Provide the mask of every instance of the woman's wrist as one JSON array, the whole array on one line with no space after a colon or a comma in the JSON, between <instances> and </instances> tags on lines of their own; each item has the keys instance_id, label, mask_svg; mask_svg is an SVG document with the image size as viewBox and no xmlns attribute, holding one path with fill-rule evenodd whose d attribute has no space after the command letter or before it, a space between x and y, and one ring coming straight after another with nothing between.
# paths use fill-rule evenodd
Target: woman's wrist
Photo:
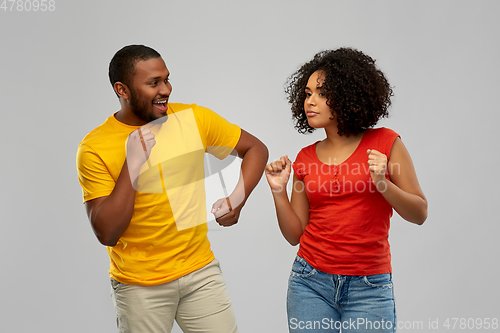
<instances>
[{"instance_id":1,"label":"woman's wrist","mask_svg":"<svg viewBox=\"0 0 500 333\"><path fill-rule=\"evenodd\" d=\"M389 181L388 179L384 177L384 178L378 181L377 182L375 185L377 189L377 191L381 193L385 193L387 190L389 185Z\"/></svg>"},{"instance_id":2,"label":"woman's wrist","mask_svg":"<svg viewBox=\"0 0 500 333\"><path fill-rule=\"evenodd\" d=\"M288 200L287 189L286 191L286 186L282 186L282 187L275 189L271 189L272 194L275 199L284 199Z\"/></svg>"}]
</instances>

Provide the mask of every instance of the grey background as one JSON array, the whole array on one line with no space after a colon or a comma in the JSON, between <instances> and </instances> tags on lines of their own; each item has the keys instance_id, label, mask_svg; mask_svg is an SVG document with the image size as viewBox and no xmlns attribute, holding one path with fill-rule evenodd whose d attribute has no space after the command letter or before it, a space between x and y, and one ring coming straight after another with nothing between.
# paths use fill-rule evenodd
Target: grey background
<instances>
[{"instance_id":1,"label":"grey background","mask_svg":"<svg viewBox=\"0 0 500 333\"><path fill-rule=\"evenodd\" d=\"M75 168L75 157L78 141L120 107L107 78L107 66L114 53L125 44L142 43L160 51L172 74L173 91L170 102L196 103L210 108L260 138L268 146L272 160L287 153L293 159L301 148L325 136L321 132L305 136L294 131L282 86L290 73L320 50L345 46L355 47L373 56L395 89L391 117L379 124L399 131L412 156L423 189L429 201L429 218L423 226L415 226L394 215L390 237L392 248L398 320L404 324L422 321L424 328L400 331L448 331L442 327L446 318L500 318L498 275L499 194L498 167L498 100L500 65L498 1L85 1L58 1L54 12L0 11L1 48L0 57L1 152L0 307L0 332L116 332L109 290L107 253L94 236L85 214ZM288 274L297 248L289 246L279 232L268 182L263 179L248 202L237 226L209 234L215 254L221 262L241 332L287 332L285 305ZM428 321L439 320L440 330L428 330Z\"/></svg>"}]
</instances>

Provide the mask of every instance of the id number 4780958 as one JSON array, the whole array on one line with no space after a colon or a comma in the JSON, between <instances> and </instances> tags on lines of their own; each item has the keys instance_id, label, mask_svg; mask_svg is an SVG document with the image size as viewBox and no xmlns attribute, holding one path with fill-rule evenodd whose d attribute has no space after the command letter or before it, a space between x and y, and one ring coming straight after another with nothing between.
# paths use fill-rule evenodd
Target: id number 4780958
<instances>
[{"instance_id":1,"label":"id number 4780958","mask_svg":"<svg viewBox=\"0 0 500 333\"><path fill-rule=\"evenodd\" d=\"M53 12L56 8L56 0L1 0L0 10L13 12L13 11L22 12L39 12L37 11L45 12L49 11Z\"/></svg>"}]
</instances>

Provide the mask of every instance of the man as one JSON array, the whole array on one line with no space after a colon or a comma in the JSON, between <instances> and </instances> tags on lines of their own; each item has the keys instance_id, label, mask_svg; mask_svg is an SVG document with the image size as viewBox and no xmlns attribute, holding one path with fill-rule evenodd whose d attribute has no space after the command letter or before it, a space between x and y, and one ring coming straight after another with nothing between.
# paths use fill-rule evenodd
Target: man
<instances>
[{"instance_id":1,"label":"man","mask_svg":"<svg viewBox=\"0 0 500 333\"><path fill-rule=\"evenodd\" d=\"M140 45L130 45L119 50L110 62L109 73L111 83L122 108L85 137L79 146L77 157L78 176L83 192L85 207L94 232L100 242L106 246L111 261L110 270L113 300L120 332L170 332L175 319L184 332L237 332L236 321L218 262L214 257L207 236L206 212L203 182L203 158L206 151L222 159L234 150L242 159L240 180L233 193L215 203L211 210L220 226L230 226L238 222L240 212L250 193L260 180L268 157L267 147L255 137L206 108L191 104L167 103L172 90L169 80L170 73L159 53L148 47Z\"/></svg>"}]
</instances>

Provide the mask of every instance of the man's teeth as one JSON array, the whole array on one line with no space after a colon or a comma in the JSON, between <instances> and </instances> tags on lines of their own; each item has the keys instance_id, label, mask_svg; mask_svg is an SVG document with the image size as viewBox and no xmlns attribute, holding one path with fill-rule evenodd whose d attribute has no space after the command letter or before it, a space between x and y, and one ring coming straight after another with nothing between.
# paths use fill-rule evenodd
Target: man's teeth
<instances>
[{"instance_id":1,"label":"man's teeth","mask_svg":"<svg viewBox=\"0 0 500 333\"><path fill-rule=\"evenodd\" d=\"M163 104L167 102L167 100L162 100L164 101L160 101L152 102L155 104Z\"/></svg>"}]
</instances>

